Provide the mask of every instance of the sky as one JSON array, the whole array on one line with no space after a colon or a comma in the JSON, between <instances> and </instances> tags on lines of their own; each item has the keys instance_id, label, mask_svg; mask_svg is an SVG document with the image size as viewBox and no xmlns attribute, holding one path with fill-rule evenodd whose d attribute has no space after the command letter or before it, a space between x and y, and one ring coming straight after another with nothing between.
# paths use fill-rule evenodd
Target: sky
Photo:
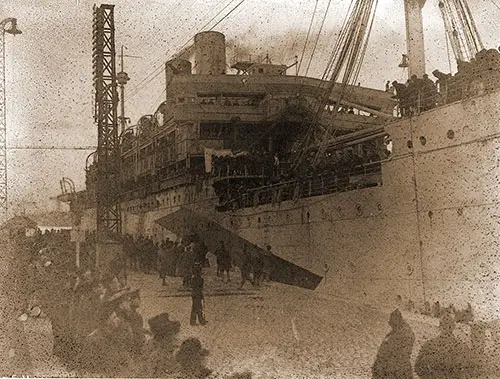
<instances>
[{"instance_id":1,"label":"sky","mask_svg":"<svg viewBox=\"0 0 500 379\"><path fill-rule=\"evenodd\" d=\"M14 211L55 206L48 199L60 193L59 180L67 176L76 182L77 191L85 186L85 160L92 150L56 149L37 150L33 147L89 147L97 145L97 128L93 121L92 54L92 7L95 1L81 0L1 0L0 18L15 17L23 34L15 37L6 34L6 69L9 208ZM188 44L195 33L209 29L218 23L213 30L225 33L228 47L228 61L237 49L253 55L269 55L273 63L292 64L296 55L300 57L316 0L245 0L227 18L222 18L242 0L108 0L108 4L115 4L116 47L125 46L125 63L125 70L131 79L126 88L126 114L134 125L141 115L153 113L164 98L163 62ZM405 38L403 0L379 0L375 21L359 80L363 86L383 89L387 80L404 80L405 74L398 66L405 51ZM450 67L442 20L437 6L438 0L428 0L423 10L427 72L437 69L448 72ZM322 74L350 0L333 0L308 72L311 77ZM485 47L500 46L500 0L468 0ZM317 0L317 15L314 19L311 38L315 39L328 0ZM301 67L304 74L311 52L308 47Z\"/></svg>"}]
</instances>

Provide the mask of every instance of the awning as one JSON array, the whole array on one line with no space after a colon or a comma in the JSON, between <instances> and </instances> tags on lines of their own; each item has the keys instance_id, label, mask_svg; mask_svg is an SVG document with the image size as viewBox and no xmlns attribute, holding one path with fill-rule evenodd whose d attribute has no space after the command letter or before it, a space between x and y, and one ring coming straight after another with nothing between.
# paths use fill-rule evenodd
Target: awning
<instances>
[{"instance_id":1,"label":"awning","mask_svg":"<svg viewBox=\"0 0 500 379\"><path fill-rule=\"evenodd\" d=\"M262 256L264 263L265 271L268 271L270 280L281 283L313 290L318 286L322 279L322 277L273 254L269 254L266 250L255 245L229 230L201 215L186 208L182 208L155 221L160 225L178 235L189 235L196 234L200 236L211 252L215 250L222 239L230 253L234 264L238 265L241 260L241 253L245 245L248 252L253 255L258 254Z\"/></svg>"}]
</instances>

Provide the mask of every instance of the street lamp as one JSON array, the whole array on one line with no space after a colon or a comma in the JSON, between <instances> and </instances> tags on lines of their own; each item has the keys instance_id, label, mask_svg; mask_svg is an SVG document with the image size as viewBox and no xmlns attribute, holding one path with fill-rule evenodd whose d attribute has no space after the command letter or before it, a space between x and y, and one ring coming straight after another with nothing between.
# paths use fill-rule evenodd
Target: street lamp
<instances>
[{"instance_id":1,"label":"street lamp","mask_svg":"<svg viewBox=\"0 0 500 379\"><path fill-rule=\"evenodd\" d=\"M8 204L7 201L7 148L6 141L7 137L6 122L6 97L5 62L5 33L16 35L21 34L21 32L17 27L17 18L7 18L0 22L1 33L0 50L0 218L7 217Z\"/></svg>"}]
</instances>

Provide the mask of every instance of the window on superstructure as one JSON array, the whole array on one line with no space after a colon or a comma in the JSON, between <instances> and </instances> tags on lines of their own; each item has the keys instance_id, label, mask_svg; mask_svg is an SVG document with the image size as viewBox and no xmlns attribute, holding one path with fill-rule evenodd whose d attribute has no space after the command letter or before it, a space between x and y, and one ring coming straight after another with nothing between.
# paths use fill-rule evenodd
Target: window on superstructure
<instances>
[{"instance_id":1,"label":"window on superstructure","mask_svg":"<svg viewBox=\"0 0 500 379\"><path fill-rule=\"evenodd\" d=\"M232 139L234 135L234 126L230 124L224 123L200 123L200 139Z\"/></svg>"}]
</instances>

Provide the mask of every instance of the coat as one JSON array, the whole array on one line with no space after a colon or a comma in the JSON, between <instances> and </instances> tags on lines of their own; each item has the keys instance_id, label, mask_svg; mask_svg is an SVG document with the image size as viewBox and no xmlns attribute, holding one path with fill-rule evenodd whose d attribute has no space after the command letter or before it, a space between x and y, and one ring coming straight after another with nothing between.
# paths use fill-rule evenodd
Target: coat
<instances>
[{"instance_id":1,"label":"coat","mask_svg":"<svg viewBox=\"0 0 500 379\"><path fill-rule=\"evenodd\" d=\"M415 365L415 371L421 379L451 379L472 378L477 377L477 371L478 367L473 354L469 346L451 334L440 334L439 336L425 343L422 347L417 357Z\"/></svg>"},{"instance_id":2,"label":"coat","mask_svg":"<svg viewBox=\"0 0 500 379\"><path fill-rule=\"evenodd\" d=\"M410 327L406 322L402 322L401 324L394 328L387 334L378 351L372 370L372 379L413 379L413 372L411 362L411 354L415 340L415 336Z\"/></svg>"}]
</instances>

